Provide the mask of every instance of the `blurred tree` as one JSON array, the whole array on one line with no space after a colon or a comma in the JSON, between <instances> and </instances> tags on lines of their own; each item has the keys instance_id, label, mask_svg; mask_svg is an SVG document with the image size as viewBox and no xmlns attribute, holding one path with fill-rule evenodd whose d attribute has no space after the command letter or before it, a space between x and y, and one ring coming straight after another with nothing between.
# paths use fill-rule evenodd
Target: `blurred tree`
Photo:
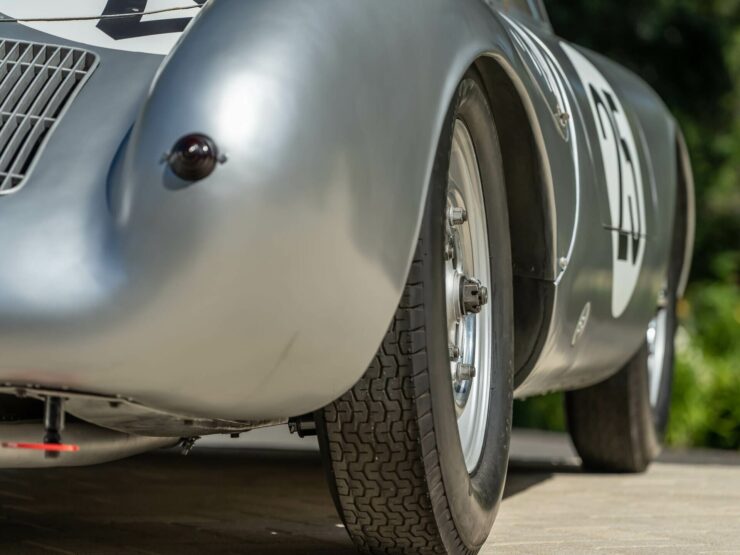
<instances>
[{"instance_id":1,"label":"blurred tree","mask_svg":"<svg viewBox=\"0 0 740 555\"><path fill-rule=\"evenodd\" d=\"M740 0L545 0L555 32L566 39L601 53L635 71L658 92L677 118L685 134L692 157L696 182L697 216L698 225L691 283L686 300L678 307L682 318L669 439L672 443L740 449ZM516 404L515 424L560 429L564 427L561 396L549 396Z\"/></svg>"}]
</instances>

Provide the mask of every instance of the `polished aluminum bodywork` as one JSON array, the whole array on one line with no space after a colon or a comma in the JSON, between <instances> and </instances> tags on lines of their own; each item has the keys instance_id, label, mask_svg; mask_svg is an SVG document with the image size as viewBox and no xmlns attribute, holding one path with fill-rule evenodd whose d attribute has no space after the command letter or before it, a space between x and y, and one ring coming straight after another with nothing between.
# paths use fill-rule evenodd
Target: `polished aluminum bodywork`
<instances>
[{"instance_id":1,"label":"polished aluminum bodywork","mask_svg":"<svg viewBox=\"0 0 740 555\"><path fill-rule=\"evenodd\" d=\"M212 0L200 13L168 57L87 46L101 58L99 66L54 131L22 190L0 200L0 383L123 397L159 411L227 421L265 421L313 411L341 395L361 376L381 340L399 300L417 238L427 187L444 118L459 79L474 62L487 59L505 69L527 110L538 154L548 235L543 267L516 269L521 276L542 281L552 290L550 311L535 350L518 376L518 396L597 382L623 364L643 340L667 271L677 183L676 125L659 99L642 81L611 62L580 49L617 91L636 139L645 194L646 250L634 293L619 317L612 316L612 238L604 223L605 187L596 126L588 110L579 76L547 24L480 0L312 0ZM205 180L192 184L179 181L161 161L178 138L192 131L209 135L228 158ZM550 53L567 86L555 92L521 48L521 38ZM3 24L0 37L63 44L74 44L18 24ZM582 309L590 302L590 317L576 344L572 340Z\"/></svg>"}]
</instances>

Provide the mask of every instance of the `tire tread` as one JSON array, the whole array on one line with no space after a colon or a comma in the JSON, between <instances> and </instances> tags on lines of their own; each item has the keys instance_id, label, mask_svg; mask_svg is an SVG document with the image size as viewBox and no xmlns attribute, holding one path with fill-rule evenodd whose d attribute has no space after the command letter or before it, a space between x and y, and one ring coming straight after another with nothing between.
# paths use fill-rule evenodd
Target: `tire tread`
<instances>
[{"instance_id":1,"label":"tire tread","mask_svg":"<svg viewBox=\"0 0 740 555\"><path fill-rule=\"evenodd\" d=\"M585 467L593 470L617 472L643 472L658 453L659 447L648 396L647 371L646 366L647 348L644 344L631 360L616 374L607 380L587 388L566 393L566 411L570 435Z\"/></svg>"},{"instance_id":2,"label":"tire tread","mask_svg":"<svg viewBox=\"0 0 740 555\"><path fill-rule=\"evenodd\" d=\"M372 554L437 554L452 553L471 555L475 552L465 548L457 533L443 485L434 426L427 363L421 245L420 239L399 307L378 351L363 377L349 392L325 408L322 415L324 439L330 454L330 480L335 486L334 495L344 524L359 551Z\"/></svg>"}]
</instances>

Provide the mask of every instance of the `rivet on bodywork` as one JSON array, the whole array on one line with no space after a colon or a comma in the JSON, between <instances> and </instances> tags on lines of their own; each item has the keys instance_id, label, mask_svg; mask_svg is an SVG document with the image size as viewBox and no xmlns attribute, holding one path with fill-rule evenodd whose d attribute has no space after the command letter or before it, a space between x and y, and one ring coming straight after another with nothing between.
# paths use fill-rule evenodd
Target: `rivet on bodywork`
<instances>
[{"instance_id":1,"label":"rivet on bodywork","mask_svg":"<svg viewBox=\"0 0 740 555\"><path fill-rule=\"evenodd\" d=\"M570 114L564 110L559 106L557 106L554 116L562 127L566 127L568 124L571 118Z\"/></svg>"}]
</instances>

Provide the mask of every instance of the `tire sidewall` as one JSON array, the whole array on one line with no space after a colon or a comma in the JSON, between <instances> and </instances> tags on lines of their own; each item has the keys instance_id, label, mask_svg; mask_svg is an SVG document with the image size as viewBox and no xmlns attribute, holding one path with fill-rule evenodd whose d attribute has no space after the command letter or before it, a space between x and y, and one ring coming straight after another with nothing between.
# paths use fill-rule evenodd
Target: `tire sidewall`
<instances>
[{"instance_id":1,"label":"tire sidewall","mask_svg":"<svg viewBox=\"0 0 740 555\"><path fill-rule=\"evenodd\" d=\"M434 431L443 483L450 510L460 538L468 548L475 549L482 545L489 534L501 500L507 470L513 396L513 289L508 214L501 156L495 127L482 82L476 71L469 71L461 83L447 118L445 129L440 140L438 158L430 188L423 229L425 282L431 286L425 288L425 302L431 309L426 328L426 340ZM473 140L483 187L491 262L490 306L493 328L491 362L492 371L487 430L482 453L478 465L472 474L468 474L460 442L450 376L447 334L443 252L448 171L454 123L458 118L464 122Z\"/></svg>"}]
</instances>

